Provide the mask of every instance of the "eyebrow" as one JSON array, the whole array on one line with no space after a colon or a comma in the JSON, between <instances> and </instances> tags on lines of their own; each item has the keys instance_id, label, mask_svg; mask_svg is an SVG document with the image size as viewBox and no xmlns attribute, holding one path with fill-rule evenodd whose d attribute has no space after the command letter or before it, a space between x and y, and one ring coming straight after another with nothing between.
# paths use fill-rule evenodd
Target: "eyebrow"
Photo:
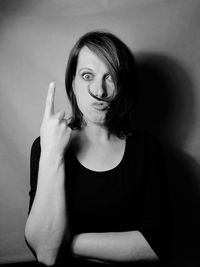
<instances>
[{"instance_id":1,"label":"eyebrow","mask_svg":"<svg viewBox=\"0 0 200 267\"><path fill-rule=\"evenodd\" d=\"M90 68L86 67L81 68L78 72L81 72L83 70L88 70L94 72L94 70Z\"/></svg>"},{"instance_id":2,"label":"eyebrow","mask_svg":"<svg viewBox=\"0 0 200 267\"><path fill-rule=\"evenodd\" d=\"M78 72L79 73L83 70L87 70L93 72L95 71L91 68L86 67L82 67ZM108 72L104 74L104 76L111 75L110 72Z\"/></svg>"}]
</instances>

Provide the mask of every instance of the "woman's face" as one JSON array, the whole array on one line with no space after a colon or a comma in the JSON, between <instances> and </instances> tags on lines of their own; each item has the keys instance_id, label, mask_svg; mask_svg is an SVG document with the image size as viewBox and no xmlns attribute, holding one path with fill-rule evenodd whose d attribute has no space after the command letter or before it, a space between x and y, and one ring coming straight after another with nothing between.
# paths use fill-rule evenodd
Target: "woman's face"
<instances>
[{"instance_id":1,"label":"woman's face","mask_svg":"<svg viewBox=\"0 0 200 267\"><path fill-rule=\"evenodd\" d=\"M109 109L109 102L105 100L112 96L115 92L115 86L107 67L103 61L93 52L89 48L85 46L80 51L77 64L76 73L73 82L73 88L77 103L78 106L83 115L83 117L87 124L92 123L103 125L106 120L106 115ZM95 96L99 99L97 99L91 95Z\"/></svg>"}]
</instances>

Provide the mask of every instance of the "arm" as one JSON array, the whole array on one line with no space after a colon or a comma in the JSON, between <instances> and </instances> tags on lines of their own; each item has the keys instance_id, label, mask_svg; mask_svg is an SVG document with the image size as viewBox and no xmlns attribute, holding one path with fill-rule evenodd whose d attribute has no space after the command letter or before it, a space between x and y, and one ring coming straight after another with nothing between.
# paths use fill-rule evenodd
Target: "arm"
<instances>
[{"instance_id":1,"label":"arm","mask_svg":"<svg viewBox=\"0 0 200 267\"><path fill-rule=\"evenodd\" d=\"M38 182L37 189L35 197L26 225L25 233L26 239L31 248L35 251L38 261L45 263L49 265L53 264L55 260L63 238L65 231L68 232L66 216L65 194L64 189L64 164L62 159L54 159L50 157L46 157L41 154L39 166Z\"/></svg>"},{"instance_id":2,"label":"arm","mask_svg":"<svg viewBox=\"0 0 200 267\"><path fill-rule=\"evenodd\" d=\"M50 85L49 89L44 117L41 129L41 154L39 164L38 180L36 194L31 210L26 223L25 232L25 237L28 244L35 253L38 261L48 265L54 265L65 236L65 242L67 242L69 238L69 229L67 217L67 211L64 186L65 179L64 166L64 152L69 142L71 134L71 130L67 127L63 120L64 116L64 112L60 113L54 114L53 107L53 102L55 91L55 86Z\"/></svg>"},{"instance_id":3,"label":"arm","mask_svg":"<svg viewBox=\"0 0 200 267\"><path fill-rule=\"evenodd\" d=\"M72 244L71 250L74 256L79 256L102 261L113 262L122 262L145 261L150 261L159 259L144 237L139 231L128 231L126 232L121 232L99 233L83 233L78 235L74 237Z\"/></svg>"},{"instance_id":4,"label":"arm","mask_svg":"<svg viewBox=\"0 0 200 267\"><path fill-rule=\"evenodd\" d=\"M159 260L163 260L164 256L163 254L167 253L167 247L169 236L169 223L168 200L166 190L166 186L164 182L163 164L157 144L149 141L148 144L151 148L148 148L149 153L148 170L149 176L147 180L148 181L144 189L144 201L140 212L138 231L103 233L83 233L74 237L71 250L74 255L96 260L115 262L126 262Z\"/></svg>"}]
</instances>

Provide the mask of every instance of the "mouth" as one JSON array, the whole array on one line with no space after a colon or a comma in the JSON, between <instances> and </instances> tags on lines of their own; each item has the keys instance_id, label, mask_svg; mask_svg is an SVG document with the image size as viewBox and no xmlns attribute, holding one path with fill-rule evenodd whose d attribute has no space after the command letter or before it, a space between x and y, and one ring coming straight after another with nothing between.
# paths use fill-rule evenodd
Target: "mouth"
<instances>
[{"instance_id":1,"label":"mouth","mask_svg":"<svg viewBox=\"0 0 200 267\"><path fill-rule=\"evenodd\" d=\"M108 110L109 109L109 105L107 103L100 101L102 102L96 102L92 103L92 107L97 110L102 111Z\"/></svg>"}]
</instances>

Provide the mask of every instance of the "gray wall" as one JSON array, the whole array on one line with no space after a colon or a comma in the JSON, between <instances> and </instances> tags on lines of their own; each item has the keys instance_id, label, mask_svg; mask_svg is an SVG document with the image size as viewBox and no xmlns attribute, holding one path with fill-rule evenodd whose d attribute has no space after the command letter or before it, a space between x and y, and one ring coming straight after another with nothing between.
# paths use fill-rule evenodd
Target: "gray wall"
<instances>
[{"instance_id":1,"label":"gray wall","mask_svg":"<svg viewBox=\"0 0 200 267\"><path fill-rule=\"evenodd\" d=\"M64 85L64 75L67 57L70 49L79 36L90 30L97 29L104 29L112 31L125 41L147 67L149 61L170 75L172 89L179 90L178 95L180 100L177 112L181 112L174 129L177 133L176 138L181 140L181 146L186 153L195 163L195 169L200 163L200 49L200 0L194 0L109 0L56 0L46 0L42 1L36 0L0 0L0 171L0 263L31 260L34 258L27 248L24 241L24 227L27 216L29 198L28 194L29 188L29 155L32 142L39 134L39 129L44 109L44 104L49 81L55 81L57 85L56 108L69 110L66 100ZM200 178L197 174L195 178L198 189L200 186ZM151 102L146 103L151 109ZM153 89L152 83L149 89ZM163 90L162 86L158 89Z\"/></svg>"}]
</instances>

